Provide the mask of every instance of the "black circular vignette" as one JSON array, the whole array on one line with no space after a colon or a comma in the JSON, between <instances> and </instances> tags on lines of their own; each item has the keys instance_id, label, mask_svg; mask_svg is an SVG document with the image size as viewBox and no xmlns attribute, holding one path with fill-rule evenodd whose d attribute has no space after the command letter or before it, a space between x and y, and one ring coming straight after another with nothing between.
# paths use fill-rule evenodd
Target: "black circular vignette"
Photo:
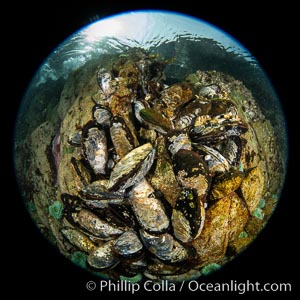
<instances>
[{"instance_id":1,"label":"black circular vignette","mask_svg":"<svg viewBox=\"0 0 300 300\"><path fill-rule=\"evenodd\" d=\"M281 199L274 213L266 227L251 245L233 261L211 276L198 279L208 282L222 282L232 280L244 281L248 279L253 282L292 282L296 291L296 281L292 271L296 266L296 247L294 241L298 227L295 204L298 200L293 191L295 190L294 175L299 167L299 142L294 138L298 135L295 117L295 110L292 106L295 96L291 88L296 53L292 46L293 36L288 34L294 22L294 18L284 21L283 16L293 14L293 8L273 5L271 10L249 3L249 7L224 4L216 9L216 3L203 5L203 10L195 9L193 0L176 4L165 1L143 1L139 5L131 1L119 3L108 1L88 2L77 5L72 2L66 7L50 2L46 4L41 2L35 6L22 4L12 15L18 32L9 27L8 41L11 46L8 55L12 64L7 73L9 88L8 111L5 117L4 136L9 146L7 155L13 159L12 139L15 120L20 102L31 79L45 58L68 36L96 19L129 10L140 9L160 9L177 11L198 17L215 25L232 35L247 48L259 61L271 80L280 98L287 122L289 141L289 166ZM3 163L7 170L4 177L12 186L11 191L3 200L10 202L9 206L3 206L13 212L13 217L7 213L4 219L7 225L6 230L11 241L6 250L9 257L10 293L14 294L17 286L23 290L24 294L37 295L43 290L52 295L66 294L71 295L87 295L101 296L99 291L89 293L84 286L88 280L101 280L78 268L66 259L52 246L45 240L33 223L23 204L17 188L12 161L7 160Z\"/></svg>"}]
</instances>

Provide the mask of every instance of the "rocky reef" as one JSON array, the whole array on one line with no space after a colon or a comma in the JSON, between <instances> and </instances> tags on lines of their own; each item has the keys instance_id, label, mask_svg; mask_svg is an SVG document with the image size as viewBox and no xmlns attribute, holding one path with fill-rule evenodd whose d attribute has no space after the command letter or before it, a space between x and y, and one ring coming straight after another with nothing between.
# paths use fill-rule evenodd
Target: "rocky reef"
<instances>
[{"instance_id":1,"label":"rocky reef","mask_svg":"<svg viewBox=\"0 0 300 300\"><path fill-rule=\"evenodd\" d=\"M283 179L283 162L271 123L260 109L252 94L242 82L226 74L212 70L186 74L185 80L169 85L163 69L172 62L138 49L131 52L103 57L98 60L89 62L71 74L65 84L52 116L32 130L31 134L16 143L16 171L26 205L34 221L46 237L67 257L82 267L117 279L137 276L159 281L165 279L176 281L206 274L231 260L254 239L266 223L275 208Z\"/></svg>"}]
</instances>

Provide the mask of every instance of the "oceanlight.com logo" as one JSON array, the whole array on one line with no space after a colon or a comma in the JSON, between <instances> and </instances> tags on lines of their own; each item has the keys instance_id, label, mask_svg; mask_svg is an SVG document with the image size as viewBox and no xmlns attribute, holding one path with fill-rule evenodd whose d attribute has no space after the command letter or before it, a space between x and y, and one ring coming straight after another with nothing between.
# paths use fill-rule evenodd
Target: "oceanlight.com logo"
<instances>
[{"instance_id":1,"label":"oceanlight.com logo","mask_svg":"<svg viewBox=\"0 0 300 300\"><path fill-rule=\"evenodd\" d=\"M245 282L239 282L236 280L231 280L230 282L218 283L201 283L194 281L187 282L188 286L188 290L192 291L211 292L236 292L239 294L243 294L247 292L291 292L292 288L291 283L265 283L263 284L259 282L251 282L248 280Z\"/></svg>"},{"instance_id":2,"label":"oceanlight.com logo","mask_svg":"<svg viewBox=\"0 0 300 300\"><path fill-rule=\"evenodd\" d=\"M269 293L276 292L292 292L292 287L291 283L269 283L251 282L248 280L245 282L239 282L236 280L232 280L228 282L216 283L202 283L194 280L185 282L184 281L177 285L171 282L165 281L158 283L148 280L143 283L125 281L121 280L117 281L103 280L97 283L94 281L88 281L85 288L89 291L93 291L124 292L129 292L133 294L139 291L154 292L179 292L186 290L193 292L234 292L240 294L244 294L250 292L265 292Z\"/></svg>"}]
</instances>

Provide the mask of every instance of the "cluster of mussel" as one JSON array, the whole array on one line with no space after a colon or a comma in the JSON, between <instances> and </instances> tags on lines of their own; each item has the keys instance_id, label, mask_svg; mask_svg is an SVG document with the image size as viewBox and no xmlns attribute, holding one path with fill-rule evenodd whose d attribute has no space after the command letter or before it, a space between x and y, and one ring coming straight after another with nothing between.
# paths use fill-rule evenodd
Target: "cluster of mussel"
<instances>
[{"instance_id":1,"label":"cluster of mussel","mask_svg":"<svg viewBox=\"0 0 300 300\"><path fill-rule=\"evenodd\" d=\"M95 101L91 120L79 131L68 137L70 145L81 147L82 159L71 158L71 164L82 180L82 187L78 195L62 194L62 200L65 204L64 215L69 225L61 229L65 239L77 248L87 253L88 268L105 271L109 274L123 274L132 275L141 273L151 278L156 276L181 274L192 270L201 260L191 243L200 236L204 225L206 207L215 200L222 197L222 191L229 181L244 176L237 170L244 142L241 136L248 128L240 118L236 107L231 100L214 98L214 86L203 89L199 92L187 82L176 83L170 86L164 85L166 61L159 61L156 57L140 51L132 55L124 55L114 62L111 70L100 68L97 73L97 78L101 100Z\"/></svg>"}]
</instances>

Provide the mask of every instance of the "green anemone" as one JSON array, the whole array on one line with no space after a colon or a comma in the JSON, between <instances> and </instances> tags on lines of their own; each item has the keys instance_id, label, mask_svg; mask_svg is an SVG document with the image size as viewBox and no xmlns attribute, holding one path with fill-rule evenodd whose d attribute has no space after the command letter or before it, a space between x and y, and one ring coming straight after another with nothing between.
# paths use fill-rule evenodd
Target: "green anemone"
<instances>
[{"instance_id":1,"label":"green anemone","mask_svg":"<svg viewBox=\"0 0 300 300\"><path fill-rule=\"evenodd\" d=\"M207 275L220 269L222 267L218 264L216 263L213 263L209 264L202 268L201 273L206 276Z\"/></svg>"},{"instance_id":2,"label":"green anemone","mask_svg":"<svg viewBox=\"0 0 300 300\"><path fill-rule=\"evenodd\" d=\"M77 265L78 266L83 267L81 268L86 268L86 264L87 258L86 254L82 253L84 252L77 251L73 253L71 257L71 261Z\"/></svg>"},{"instance_id":3,"label":"green anemone","mask_svg":"<svg viewBox=\"0 0 300 300\"><path fill-rule=\"evenodd\" d=\"M52 205L49 206L49 212L52 217L56 219L60 219L62 217L63 209L63 203L59 201L54 201Z\"/></svg>"}]
</instances>

